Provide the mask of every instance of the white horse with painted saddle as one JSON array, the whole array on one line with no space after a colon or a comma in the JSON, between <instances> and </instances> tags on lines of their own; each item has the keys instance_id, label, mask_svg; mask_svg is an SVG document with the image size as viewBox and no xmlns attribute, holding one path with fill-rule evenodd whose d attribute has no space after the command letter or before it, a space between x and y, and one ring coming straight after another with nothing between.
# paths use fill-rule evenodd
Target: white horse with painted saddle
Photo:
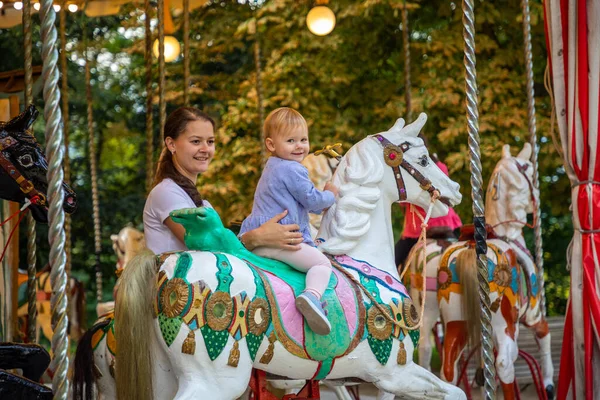
<instances>
[{"instance_id":1,"label":"white horse with painted saddle","mask_svg":"<svg viewBox=\"0 0 600 400\"><path fill-rule=\"evenodd\" d=\"M497 164L491 176L486 195L486 223L494 228L488 232L488 258L490 297L492 308L493 341L497 351L496 370L502 384L505 398L514 398L514 364L518 355L517 339L519 331L519 322L532 329L540 348L543 383L549 398L554 396L553 371L550 348L550 336L545 318L540 311L541 290L538 286L538 271L531 255L526 247L522 231L527 222L527 214L534 211L533 167L530 160L532 146L525 144L523 149L516 157L512 156L508 144L503 147L502 157ZM422 339L419 346L419 363L428 369L431 356L430 332L441 313L445 326L445 335L442 358L442 376L450 382L457 383L458 378L457 367L461 355L470 339L472 344L479 344L479 306L474 244L471 237L442 250L437 242L429 241L424 251L418 247L413 250L411 269L411 293L417 307L421 301L420 294L424 284L428 293L421 329ZM420 262L423 256L427 264L427 271L424 279Z\"/></svg>"},{"instance_id":2,"label":"white horse with painted saddle","mask_svg":"<svg viewBox=\"0 0 600 400\"><path fill-rule=\"evenodd\" d=\"M117 301L115 326L117 357L117 391L120 399L204 398L235 399L246 390L253 367L278 375L296 379L331 379L354 377L373 383L382 390L407 398L465 398L461 390L440 380L412 362L412 353L418 337L418 314L400 281L394 265L391 220L391 204L403 200L428 209L431 202L434 215L443 215L448 209L440 200L452 205L460 201L459 187L435 166L417 135L427 119L423 113L416 122L407 127L401 119L389 131L366 138L353 147L342 160L334 177L334 184L340 188L340 197L324 217L320 233L322 250L332 255L335 269L323 299L333 328L329 335L319 336L311 332L294 306L295 295L303 289L304 275L278 262L260 258L245 250L230 231L225 230L214 209L183 210L173 213L172 218L186 227L187 247L211 251L191 251L155 256L147 253L134 258L123 274ZM441 197L432 204L431 195Z\"/></svg>"}]
</instances>

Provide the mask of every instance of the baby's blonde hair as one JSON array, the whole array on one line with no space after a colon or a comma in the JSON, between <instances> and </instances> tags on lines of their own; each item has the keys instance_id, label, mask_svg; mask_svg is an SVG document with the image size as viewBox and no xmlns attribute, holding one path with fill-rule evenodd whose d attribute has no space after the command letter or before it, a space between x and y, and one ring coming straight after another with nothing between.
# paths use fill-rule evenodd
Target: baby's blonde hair
<instances>
[{"instance_id":1,"label":"baby's blonde hair","mask_svg":"<svg viewBox=\"0 0 600 400\"><path fill-rule=\"evenodd\" d=\"M272 111L267 117L264 124L264 132L265 138L272 138L288 130L298 127L303 127L308 133L308 128L307 123L303 116L297 111L291 108L285 107L281 107Z\"/></svg>"}]
</instances>

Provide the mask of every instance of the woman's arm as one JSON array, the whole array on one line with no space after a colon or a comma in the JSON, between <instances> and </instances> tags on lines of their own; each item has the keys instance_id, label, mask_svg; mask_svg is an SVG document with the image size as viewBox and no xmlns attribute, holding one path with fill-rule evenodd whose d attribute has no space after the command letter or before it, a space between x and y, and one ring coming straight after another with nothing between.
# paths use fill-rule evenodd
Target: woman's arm
<instances>
[{"instance_id":1,"label":"woman's arm","mask_svg":"<svg viewBox=\"0 0 600 400\"><path fill-rule=\"evenodd\" d=\"M175 222L170 218L172 217L168 217L163 222L176 237L183 243L185 243L184 241L185 229L181 224Z\"/></svg>"},{"instance_id":2,"label":"woman's arm","mask_svg":"<svg viewBox=\"0 0 600 400\"><path fill-rule=\"evenodd\" d=\"M300 227L296 224L281 225L278 222L288 214L287 210L271 219L259 227L243 234L240 238L245 247L249 250L262 246L291 251L300 250L300 245L303 241L302 233L298 231Z\"/></svg>"}]
</instances>

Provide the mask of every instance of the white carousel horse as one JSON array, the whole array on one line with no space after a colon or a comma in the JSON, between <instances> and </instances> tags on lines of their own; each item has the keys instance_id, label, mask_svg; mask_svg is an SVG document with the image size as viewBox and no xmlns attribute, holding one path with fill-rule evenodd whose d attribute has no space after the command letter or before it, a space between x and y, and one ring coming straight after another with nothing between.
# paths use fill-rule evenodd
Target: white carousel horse
<instances>
[{"instance_id":1,"label":"white carousel horse","mask_svg":"<svg viewBox=\"0 0 600 400\"><path fill-rule=\"evenodd\" d=\"M530 161L531 146L527 143L517 157L511 157L509 145L504 145L502 157L496 166L489 182L486 199L486 221L495 231L488 234L487 251L492 319L492 339L497 353L495 366L506 399L516 399L514 384L515 375L514 364L518 356L517 338L519 333L519 322L531 329L540 348L543 383L549 398L554 397L553 372L548 325L540 309L541 291L538 285L538 271L531 255L526 248L522 230L527 221L527 214L534 211L533 167ZM445 325L445 335L442 358L442 377L452 383L457 383L457 364L467 344L478 345L480 341L480 316L476 259L473 239L452 244L442 255L437 276L439 310ZM431 320L436 317L429 315L430 320L423 330L431 329Z\"/></svg>"},{"instance_id":2,"label":"white carousel horse","mask_svg":"<svg viewBox=\"0 0 600 400\"><path fill-rule=\"evenodd\" d=\"M323 154L317 155L309 154L302 163L308 169L309 177L318 190L323 190L325 184L333 178L334 172L340 162L335 158L329 157ZM311 235L314 238L317 234L321 224L322 214L311 214L309 216Z\"/></svg>"},{"instance_id":3,"label":"white carousel horse","mask_svg":"<svg viewBox=\"0 0 600 400\"><path fill-rule=\"evenodd\" d=\"M418 313L400 282L394 263L391 206L394 202L405 201L427 208L433 194L441 193L448 204L457 204L461 198L459 187L432 163L422 141L416 136L427 119L423 113L414 123L406 127L401 119L387 132L366 138L350 149L339 165L333 181L340 189L340 197L324 217L319 235L323 240L321 249L336 256L334 264L345 266L335 270L325 295L333 332L326 336L317 336L305 326L302 318L293 305L295 291L303 287L304 275L272 260L262 259L245 250L230 231L225 230L213 209L201 209L173 213L172 218L185 225L188 248L209 248L216 252L190 251L163 256L159 261L154 255L140 254L123 273L117 301L115 326L118 352L117 390L120 398L162 398L173 393L166 393L163 370L175 373L178 386L175 399L207 398L233 400L246 390L253 367L275 374L297 379L332 379L355 377L374 384L380 389L405 398L466 398L461 390L440 380L412 361ZM448 206L437 199L432 205L434 216L446 214Z\"/></svg>"}]
</instances>

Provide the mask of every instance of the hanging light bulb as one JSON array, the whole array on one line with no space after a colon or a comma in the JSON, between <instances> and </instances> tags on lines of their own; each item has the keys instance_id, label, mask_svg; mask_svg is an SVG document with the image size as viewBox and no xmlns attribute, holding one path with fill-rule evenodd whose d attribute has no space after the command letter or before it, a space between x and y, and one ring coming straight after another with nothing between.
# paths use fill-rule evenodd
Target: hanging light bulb
<instances>
[{"instance_id":1,"label":"hanging light bulb","mask_svg":"<svg viewBox=\"0 0 600 400\"><path fill-rule=\"evenodd\" d=\"M14 9L17 10L21 10L23 7L23 3L21 2L15 2L13 5Z\"/></svg>"},{"instance_id":2,"label":"hanging light bulb","mask_svg":"<svg viewBox=\"0 0 600 400\"><path fill-rule=\"evenodd\" d=\"M59 12L61 8L61 6L59 5L53 5L54 10L55 12Z\"/></svg>"},{"instance_id":3,"label":"hanging light bulb","mask_svg":"<svg viewBox=\"0 0 600 400\"><path fill-rule=\"evenodd\" d=\"M74 13L78 10L78 6L75 4L69 4L68 7L67 7L70 12Z\"/></svg>"},{"instance_id":4,"label":"hanging light bulb","mask_svg":"<svg viewBox=\"0 0 600 400\"><path fill-rule=\"evenodd\" d=\"M1 0L0 3L0 10L3 6L4 4Z\"/></svg>"},{"instance_id":5,"label":"hanging light bulb","mask_svg":"<svg viewBox=\"0 0 600 400\"><path fill-rule=\"evenodd\" d=\"M40 3L34 3L34 5L33 6L36 11L39 11L41 7Z\"/></svg>"},{"instance_id":6,"label":"hanging light bulb","mask_svg":"<svg viewBox=\"0 0 600 400\"><path fill-rule=\"evenodd\" d=\"M316 6L311 9L307 15L306 22L309 30L314 34L320 36L324 36L330 33L334 28L336 24L336 18L334 12L325 4L328 4L328 0L316 0Z\"/></svg>"},{"instance_id":7,"label":"hanging light bulb","mask_svg":"<svg viewBox=\"0 0 600 400\"><path fill-rule=\"evenodd\" d=\"M165 62L171 62L177 59L181 51L181 47L179 41L174 37L169 35L164 37L164 52ZM153 53L157 59L159 56L159 39L155 39L153 46Z\"/></svg>"}]
</instances>

